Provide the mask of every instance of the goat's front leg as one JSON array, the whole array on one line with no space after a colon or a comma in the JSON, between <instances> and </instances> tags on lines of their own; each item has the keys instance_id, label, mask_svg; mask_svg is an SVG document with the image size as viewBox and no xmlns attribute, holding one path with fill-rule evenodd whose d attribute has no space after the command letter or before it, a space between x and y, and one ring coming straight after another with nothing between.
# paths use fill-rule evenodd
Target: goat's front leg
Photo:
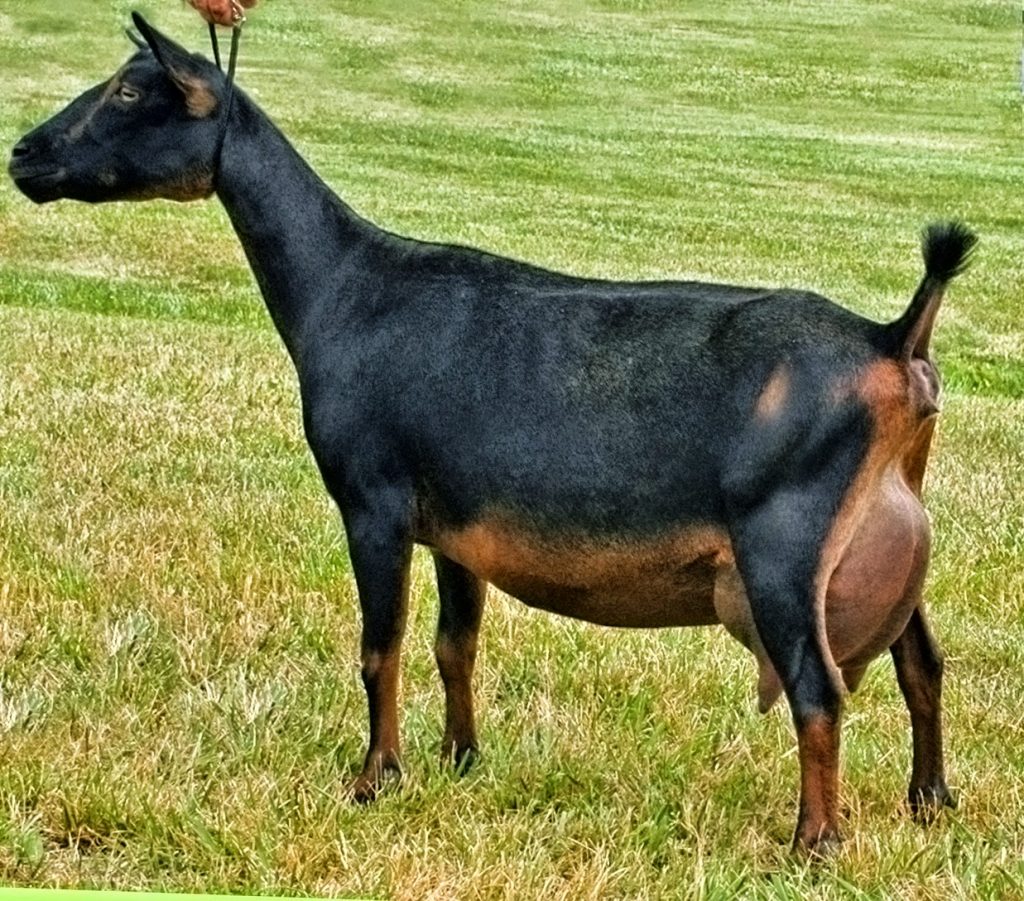
<instances>
[{"instance_id":1,"label":"goat's front leg","mask_svg":"<svg viewBox=\"0 0 1024 901\"><path fill-rule=\"evenodd\" d=\"M907 627L891 648L898 681L911 716L913 759L908 802L915 818L924 821L931 819L943 806L954 807L955 801L947 786L944 771L941 702L943 658L932 636L920 605L912 615Z\"/></svg>"},{"instance_id":2,"label":"goat's front leg","mask_svg":"<svg viewBox=\"0 0 1024 901\"><path fill-rule=\"evenodd\" d=\"M769 499L733 525L734 545L759 637L782 683L791 708L797 734L801 779L800 804L794 846L818 853L839 842L838 797L841 691L826 643L823 619L823 598L819 597L818 576L824 529L813 529L813 510L822 500L790 496Z\"/></svg>"},{"instance_id":3,"label":"goat's front leg","mask_svg":"<svg viewBox=\"0 0 1024 901\"><path fill-rule=\"evenodd\" d=\"M356 801L366 802L374 799L388 772L400 772L400 749L397 698L400 675L400 650L406 619L409 570L412 546L410 534L400 518L383 513L346 516L346 527L350 556L356 581L363 620L361 649L362 675L369 707L370 741L362 772L350 788Z\"/></svg>"},{"instance_id":4,"label":"goat's front leg","mask_svg":"<svg viewBox=\"0 0 1024 901\"><path fill-rule=\"evenodd\" d=\"M445 727L441 750L442 761L455 764L456 769L463 770L471 765L478 751L474 720L472 678L476 655L478 635L486 591L486 584L463 567L438 553L434 554L440 605L437 638L435 648L437 664L444 685L446 704Z\"/></svg>"}]
</instances>

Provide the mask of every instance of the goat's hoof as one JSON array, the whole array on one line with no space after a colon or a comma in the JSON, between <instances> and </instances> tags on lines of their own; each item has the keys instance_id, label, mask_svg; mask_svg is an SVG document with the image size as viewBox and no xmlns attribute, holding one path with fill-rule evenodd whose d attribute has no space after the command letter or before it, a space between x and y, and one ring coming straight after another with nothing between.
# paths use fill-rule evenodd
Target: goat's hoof
<instances>
[{"instance_id":1,"label":"goat's hoof","mask_svg":"<svg viewBox=\"0 0 1024 901\"><path fill-rule=\"evenodd\" d=\"M799 828L794 840L793 849L795 853L805 856L811 859L824 859L829 857L839 850L843 840L836 827L825 827L812 831Z\"/></svg>"},{"instance_id":2,"label":"goat's hoof","mask_svg":"<svg viewBox=\"0 0 1024 901\"><path fill-rule=\"evenodd\" d=\"M380 792L386 788L388 784L398 782L401 777L401 770L397 759L393 758L388 760L375 759L368 761L360 775L350 785L348 793L354 802L361 804L367 804L375 801Z\"/></svg>"},{"instance_id":3,"label":"goat's hoof","mask_svg":"<svg viewBox=\"0 0 1024 901\"><path fill-rule=\"evenodd\" d=\"M927 824L935 820L943 808L956 809L957 801L943 780L931 785L911 788L908 795L908 802L912 818L918 823Z\"/></svg>"},{"instance_id":4,"label":"goat's hoof","mask_svg":"<svg viewBox=\"0 0 1024 901\"><path fill-rule=\"evenodd\" d=\"M477 747L472 744L460 746L453 743L444 745L441 755L441 761L442 767L450 768L455 776L461 776L468 772L477 762L481 756Z\"/></svg>"}]
</instances>

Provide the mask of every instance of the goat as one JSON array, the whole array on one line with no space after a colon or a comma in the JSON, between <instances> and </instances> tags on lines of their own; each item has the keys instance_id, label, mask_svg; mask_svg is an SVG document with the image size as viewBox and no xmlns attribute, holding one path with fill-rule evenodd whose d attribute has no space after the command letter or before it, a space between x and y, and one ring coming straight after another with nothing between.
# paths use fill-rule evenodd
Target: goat
<instances>
[{"instance_id":1,"label":"goat","mask_svg":"<svg viewBox=\"0 0 1024 901\"><path fill-rule=\"evenodd\" d=\"M8 170L21 191L35 202L220 198L228 213L297 374L306 436L325 484L341 511L362 613L361 669L369 706L369 750L351 793L371 801L388 771L399 770L397 691L412 545L433 551L440 602L436 657L447 700L442 758L463 767L477 752L471 683L487 582L537 608L613 627L656 627L722 624L757 657L759 706L765 711L784 691L794 719L802 774L795 846L822 851L838 840L837 799L841 704L873 658L890 648L911 719L914 752L909 805L922 818L952 801L944 775L940 706L942 662L921 605L931 537L920 491L938 409L939 379L927 347L946 284L964 268L976 237L958 221L929 226L923 237L924 277L904 314L890 324L871 322L813 293L688 282L613 282L573 277L466 247L416 241L386 232L360 217L324 184L253 101L229 83L214 65L167 38L135 13L141 47L113 77L88 91L16 144Z\"/></svg>"}]
</instances>

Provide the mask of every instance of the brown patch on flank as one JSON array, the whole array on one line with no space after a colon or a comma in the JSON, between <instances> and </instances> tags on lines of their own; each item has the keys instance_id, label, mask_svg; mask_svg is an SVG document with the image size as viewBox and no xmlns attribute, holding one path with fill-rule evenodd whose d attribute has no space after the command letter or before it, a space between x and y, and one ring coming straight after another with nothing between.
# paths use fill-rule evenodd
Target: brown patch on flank
<instances>
[{"instance_id":1,"label":"brown patch on flank","mask_svg":"<svg viewBox=\"0 0 1024 901\"><path fill-rule=\"evenodd\" d=\"M467 527L438 534L436 548L480 578L491 583L528 604L560 614L605 625L635 627L698 625L719 622L714 606L714 584L717 569L732 562L731 544L724 530L709 526L694 526L658 536L644 537L623 536L601 539L569 534L542 534L504 514L492 514Z\"/></svg>"},{"instance_id":2,"label":"brown patch on flank","mask_svg":"<svg viewBox=\"0 0 1024 901\"><path fill-rule=\"evenodd\" d=\"M755 415L760 421L777 418L790 393L791 373L787 364L783 363L775 368L758 398L755 407Z\"/></svg>"}]
</instances>

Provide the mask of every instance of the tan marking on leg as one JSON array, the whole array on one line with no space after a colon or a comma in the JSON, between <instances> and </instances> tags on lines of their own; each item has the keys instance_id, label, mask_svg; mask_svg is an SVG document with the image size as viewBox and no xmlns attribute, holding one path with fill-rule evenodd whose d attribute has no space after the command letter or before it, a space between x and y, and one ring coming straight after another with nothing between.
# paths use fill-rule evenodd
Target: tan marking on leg
<instances>
[{"instance_id":1,"label":"tan marking on leg","mask_svg":"<svg viewBox=\"0 0 1024 901\"><path fill-rule=\"evenodd\" d=\"M766 421L777 418L785 404L789 396L791 384L791 375L789 366L783 363L775 368L760 394L755 405L755 415L759 420Z\"/></svg>"},{"instance_id":2,"label":"tan marking on leg","mask_svg":"<svg viewBox=\"0 0 1024 901\"><path fill-rule=\"evenodd\" d=\"M893 645L892 650L898 681L910 714L912 728L913 760L908 802L915 818L927 822L944 806L955 807L955 801L949 791L945 778L941 710L942 678L944 666L942 654L935 645L922 610L918 608L916 621L912 619L904 633Z\"/></svg>"},{"instance_id":3,"label":"tan marking on leg","mask_svg":"<svg viewBox=\"0 0 1024 901\"><path fill-rule=\"evenodd\" d=\"M371 747L379 750L398 749L397 695L400 676L400 656L396 650L386 653L375 652L365 655L363 662L363 678L372 685L377 706L375 722L371 723Z\"/></svg>"},{"instance_id":4,"label":"tan marking on leg","mask_svg":"<svg viewBox=\"0 0 1024 901\"><path fill-rule=\"evenodd\" d=\"M794 845L813 851L824 844L829 844L839 840L838 819L839 725L822 714L808 719L798 730L798 741L801 775L800 809Z\"/></svg>"},{"instance_id":5,"label":"tan marking on leg","mask_svg":"<svg viewBox=\"0 0 1024 901\"><path fill-rule=\"evenodd\" d=\"M471 681L476 655L476 634L459 641L439 637L435 649L435 656L444 687L446 698L446 721L444 737L442 743L442 756L449 760L463 752L476 746L472 686Z\"/></svg>"},{"instance_id":6,"label":"tan marking on leg","mask_svg":"<svg viewBox=\"0 0 1024 901\"><path fill-rule=\"evenodd\" d=\"M363 679L368 697L370 713L370 744L362 771L351 787L352 796L359 802L373 801L388 771L399 771L399 733L397 699L400 671L400 653L396 650L385 653L371 652L363 655Z\"/></svg>"}]
</instances>

